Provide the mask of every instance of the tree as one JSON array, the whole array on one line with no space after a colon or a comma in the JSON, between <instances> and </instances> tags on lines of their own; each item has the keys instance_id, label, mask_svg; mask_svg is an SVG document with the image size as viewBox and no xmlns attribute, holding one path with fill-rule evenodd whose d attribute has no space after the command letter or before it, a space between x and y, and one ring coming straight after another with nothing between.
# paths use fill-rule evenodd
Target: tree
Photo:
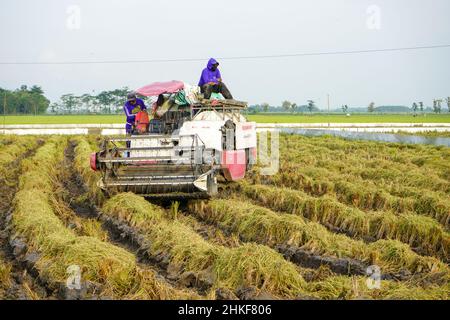
<instances>
[{"instance_id":1,"label":"tree","mask_svg":"<svg viewBox=\"0 0 450 320\"><path fill-rule=\"evenodd\" d=\"M434 99L433 102L433 111L436 113L441 113L441 104L442 100L438 99Z\"/></svg>"},{"instance_id":2,"label":"tree","mask_svg":"<svg viewBox=\"0 0 450 320\"><path fill-rule=\"evenodd\" d=\"M100 107L100 102L98 100L97 96L92 96L91 102L93 107L92 106L92 111L95 113L99 113L101 112Z\"/></svg>"},{"instance_id":3,"label":"tree","mask_svg":"<svg viewBox=\"0 0 450 320\"><path fill-rule=\"evenodd\" d=\"M248 113L251 114L256 114L260 112L260 105L251 105L248 109Z\"/></svg>"},{"instance_id":4,"label":"tree","mask_svg":"<svg viewBox=\"0 0 450 320\"><path fill-rule=\"evenodd\" d=\"M123 88L114 90L109 92L111 97L111 104L116 107L115 108L115 112L120 112L122 111L122 107L126 100L127 95L130 90L126 87Z\"/></svg>"},{"instance_id":5,"label":"tree","mask_svg":"<svg viewBox=\"0 0 450 320\"><path fill-rule=\"evenodd\" d=\"M420 112L423 112L424 110L424 103L423 102L419 102L419 108Z\"/></svg>"},{"instance_id":6,"label":"tree","mask_svg":"<svg viewBox=\"0 0 450 320\"><path fill-rule=\"evenodd\" d=\"M441 107L442 99L438 99L437 101L439 114L440 113L441 113L442 108Z\"/></svg>"},{"instance_id":7,"label":"tree","mask_svg":"<svg viewBox=\"0 0 450 320\"><path fill-rule=\"evenodd\" d=\"M291 107L292 103L286 100L282 102L282 108L286 111L288 111Z\"/></svg>"},{"instance_id":8,"label":"tree","mask_svg":"<svg viewBox=\"0 0 450 320\"><path fill-rule=\"evenodd\" d=\"M263 112L268 112L270 105L266 102L265 102L261 104L261 109L262 107Z\"/></svg>"},{"instance_id":9,"label":"tree","mask_svg":"<svg viewBox=\"0 0 450 320\"><path fill-rule=\"evenodd\" d=\"M348 105L344 105L342 106L341 107L342 111L345 113L346 113L348 109Z\"/></svg>"},{"instance_id":10,"label":"tree","mask_svg":"<svg viewBox=\"0 0 450 320\"><path fill-rule=\"evenodd\" d=\"M30 90L26 85L22 85L20 88L13 91L11 91L4 89L0 89L2 95L1 97L2 105L5 98L6 98L6 108L1 107L1 113L11 113L32 114L45 113L50 103L50 102L43 94L43 90L37 86L33 86Z\"/></svg>"},{"instance_id":11,"label":"tree","mask_svg":"<svg viewBox=\"0 0 450 320\"><path fill-rule=\"evenodd\" d=\"M412 109L414 113L415 115L418 109L418 105L415 101L412 105Z\"/></svg>"},{"instance_id":12,"label":"tree","mask_svg":"<svg viewBox=\"0 0 450 320\"><path fill-rule=\"evenodd\" d=\"M50 106L50 112L52 113L56 113L57 107L58 107L57 103L52 103Z\"/></svg>"},{"instance_id":13,"label":"tree","mask_svg":"<svg viewBox=\"0 0 450 320\"><path fill-rule=\"evenodd\" d=\"M292 113L296 113L295 112L298 107L296 103L294 103L291 105L291 109Z\"/></svg>"},{"instance_id":14,"label":"tree","mask_svg":"<svg viewBox=\"0 0 450 320\"><path fill-rule=\"evenodd\" d=\"M448 109L448 112L450 112L450 97L447 97L446 101Z\"/></svg>"},{"instance_id":15,"label":"tree","mask_svg":"<svg viewBox=\"0 0 450 320\"><path fill-rule=\"evenodd\" d=\"M98 99L100 105L103 107L102 110L105 113L111 113L111 107L114 102L114 98L111 92L107 91L104 91L97 95L97 99Z\"/></svg>"},{"instance_id":16,"label":"tree","mask_svg":"<svg viewBox=\"0 0 450 320\"><path fill-rule=\"evenodd\" d=\"M310 113L312 113L312 112L315 107L315 102L313 100L309 100L307 101L308 105L307 103L307 108Z\"/></svg>"},{"instance_id":17,"label":"tree","mask_svg":"<svg viewBox=\"0 0 450 320\"><path fill-rule=\"evenodd\" d=\"M368 112L372 113L373 112L375 111L375 103L373 102L371 102L368 107Z\"/></svg>"},{"instance_id":18,"label":"tree","mask_svg":"<svg viewBox=\"0 0 450 320\"><path fill-rule=\"evenodd\" d=\"M83 95L79 97L79 99L81 103L81 109L86 112L91 112L91 106L93 98L90 94L83 94Z\"/></svg>"},{"instance_id":19,"label":"tree","mask_svg":"<svg viewBox=\"0 0 450 320\"><path fill-rule=\"evenodd\" d=\"M72 94L66 94L62 96L61 95L62 106L64 110L70 114L71 114L73 109L76 105L76 97Z\"/></svg>"},{"instance_id":20,"label":"tree","mask_svg":"<svg viewBox=\"0 0 450 320\"><path fill-rule=\"evenodd\" d=\"M40 86L33 85L30 90L30 93L39 95L43 95L44 93L44 92Z\"/></svg>"}]
</instances>

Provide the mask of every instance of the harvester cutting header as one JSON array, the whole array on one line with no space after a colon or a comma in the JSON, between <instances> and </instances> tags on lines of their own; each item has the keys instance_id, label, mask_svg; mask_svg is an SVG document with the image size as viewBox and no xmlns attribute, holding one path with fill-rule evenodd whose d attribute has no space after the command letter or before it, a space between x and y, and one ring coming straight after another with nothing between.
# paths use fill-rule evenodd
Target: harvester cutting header
<instances>
[{"instance_id":1,"label":"harvester cutting header","mask_svg":"<svg viewBox=\"0 0 450 320\"><path fill-rule=\"evenodd\" d=\"M127 136L115 138L107 138L103 141L101 150L91 156L91 168L102 172L102 177L99 186L107 192L125 192L130 191L150 197L165 197L200 198L208 197L217 193L217 176L221 175L228 181L234 181L244 178L246 171L256 162L256 124L246 120L242 113L247 107L247 103L234 100L225 85L218 79L217 83L208 78L203 84L204 72L198 86L192 86L179 81L153 83L137 90L128 97L132 106L137 106L132 111L135 117L127 117ZM149 111L137 96L157 98ZM209 70L220 78L218 71Z\"/></svg>"}]
</instances>

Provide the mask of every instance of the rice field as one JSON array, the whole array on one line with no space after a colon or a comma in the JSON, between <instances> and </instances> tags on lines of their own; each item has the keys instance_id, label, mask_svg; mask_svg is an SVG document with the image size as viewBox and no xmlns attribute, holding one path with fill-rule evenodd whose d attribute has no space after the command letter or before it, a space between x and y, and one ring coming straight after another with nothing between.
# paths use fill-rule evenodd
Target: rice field
<instances>
[{"instance_id":1,"label":"rice field","mask_svg":"<svg viewBox=\"0 0 450 320\"><path fill-rule=\"evenodd\" d=\"M450 149L443 147L348 141L333 137L280 136L280 169L275 175L265 176L257 165L240 183L221 183L219 196L209 200L162 203L151 202L139 195L124 193L106 197L96 186L99 176L89 168L89 155L98 149L100 137L93 136L0 137L0 185L1 191L0 220L0 299L128 299L132 300L199 299L435 299L448 300L450 296ZM372 275L367 269L380 271Z\"/></svg>"},{"instance_id":2,"label":"rice field","mask_svg":"<svg viewBox=\"0 0 450 320\"><path fill-rule=\"evenodd\" d=\"M450 123L450 113L434 114L426 114L415 117L410 114L354 114L347 116L343 113L338 114L334 113L329 114L319 113L299 113L260 113L256 114L249 114L247 119L260 123L393 123ZM88 115L84 114L60 115L28 115L9 115L3 116L0 120L2 124L9 125L38 124L105 124L118 123L123 124L126 117L122 114L108 114Z\"/></svg>"}]
</instances>

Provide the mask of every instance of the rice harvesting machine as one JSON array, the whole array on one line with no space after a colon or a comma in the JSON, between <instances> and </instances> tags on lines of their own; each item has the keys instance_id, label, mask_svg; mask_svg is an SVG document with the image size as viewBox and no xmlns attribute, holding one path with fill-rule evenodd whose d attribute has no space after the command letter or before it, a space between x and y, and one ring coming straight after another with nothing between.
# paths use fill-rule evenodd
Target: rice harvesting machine
<instances>
[{"instance_id":1,"label":"rice harvesting machine","mask_svg":"<svg viewBox=\"0 0 450 320\"><path fill-rule=\"evenodd\" d=\"M248 107L245 102L230 100L202 99L201 96L193 102L173 103L160 118L151 120L147 126L147 130L136 130L130 135L104 139L100 151L91 155L90 163L93 170L100 171L102 176L98 184L105 192L132 192L153 198L208 198L218 192L217 176L221 176L227 181L241 180L256 161L256 123L247 121L242 112ZM136 93L143 96L165 96L170 98L185 88L183 82L173 81L164 83L154 83L137 90Z\"/></svg>"}]
</instances>

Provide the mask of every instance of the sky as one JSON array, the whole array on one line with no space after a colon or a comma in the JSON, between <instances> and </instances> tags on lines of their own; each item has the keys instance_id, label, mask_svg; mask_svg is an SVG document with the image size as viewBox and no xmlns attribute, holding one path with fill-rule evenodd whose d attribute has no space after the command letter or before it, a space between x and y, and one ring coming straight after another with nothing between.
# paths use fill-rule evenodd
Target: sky
<instances>
[{"instance_id":1,"label":"sky","mask_svg":"<svg viewBox=\"0 0 450 320\"><path fill-rule=\"evenodd\" d=\"M48 97L54 102L63 94L93 94L126 86L135 89L155 81L180 80L190 83L197 83L201 72L210 57L218 58L223 79L236 98L253 104L266 102L279 106L284 99L304 105L309 98L326 110L328 93L332 109L345 104L352 106L366 106L373 101L377 105L410 105L415 101L424 101L426 105L432 105L432 99L450 97L450 47L429 49L352 54L256 58L261 56L288 55L304 53L366 50L441 45L450 44L450 0L318 0L310 1L288 0L230 0L224 1L190 0L127 0L1 0L0 8L0 87L14 89L23 84L41 86ZM178 60L193 59L189 61L106 64L4 64L29 62L36 63L156 60ZM232 57L247 57L244 59L226 59Z\"/></svg>"}]
</instances>

